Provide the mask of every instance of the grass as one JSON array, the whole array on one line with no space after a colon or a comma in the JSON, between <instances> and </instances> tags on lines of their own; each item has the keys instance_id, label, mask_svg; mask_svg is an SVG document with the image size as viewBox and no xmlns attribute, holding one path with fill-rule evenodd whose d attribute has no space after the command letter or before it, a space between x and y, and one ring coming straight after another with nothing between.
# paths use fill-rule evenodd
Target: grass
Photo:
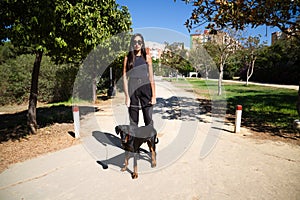
<instances>
[{"instance_id":1,"label":"grass","mask_svg":"<svg viewBox=\"0 0 300 200\"><path fill-rule=\"evenodd\" d=\"M243 105L242 118L242 125L259 132L266 132L277 135L295 133L292 124L295 119L299 118L298 114L296 110L296 106L298 95L296 90L271 87L266 86L252 85L247 86L241 83L223 83L223 98L226 97L227 105L227 117L231 122L235 119L229 116L234 116L236 105ZM207 89L217 85L217 81L207 81L200 79L186 79L192 85L196 94L202 97L211 99ZM179 80L178 82L183 82L183 80Z\"/></svg>"}]
</instances>

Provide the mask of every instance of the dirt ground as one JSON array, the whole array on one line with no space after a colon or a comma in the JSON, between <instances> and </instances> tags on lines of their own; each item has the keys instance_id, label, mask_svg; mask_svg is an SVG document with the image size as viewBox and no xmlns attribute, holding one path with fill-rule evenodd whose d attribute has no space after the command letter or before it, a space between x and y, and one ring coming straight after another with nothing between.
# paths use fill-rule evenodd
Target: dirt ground
<instances>
[{"instance_id":1,"label":"dirt ground","mask_svg":"<svg viewBox=\"0 0 300 200\"><path fill-rule=\"evenodd\" d=\"M56 123L58 122L39 128L36 134L26 135L17 139L10 139L7 141L0 141L0 173L7 169L10 165L43 155L52 152L67 148L73 145L80 144L80 140L75 138L74 137L74 124L71 122ZM27 104L21 105L12 105L0 107L0 115L11 114L17 114L15 118L19 118L18 114L21 113L26 112ZM16 133L5 133L5 129L10 132L18 131L18 125L14 130L1 127L2 132L0 134L12 135ZM101 107L111 103L109 99L105 101L101 101L97 104L101 109ZM38 108L43 108L47 106L46 104L38 103ZM68 113L71 110L67 110Z\"/></svg>"},{"instance_id":2,"label":"dirt ground","mask_svg":"<svg viewBox=\"0 0 300 200\"><path fill-rule=\"evenodd\" d=\"M6 169L11 165L20 162L45 154L63 149L69 147L73 145L80 144L80 140L73 137L74 127L73 123L57 123L38 129L37 134L27 136L13 141L11 140L0 143L0 173ZM299 134L295 136L291 137L287 136L279 136L256 132L248 130L246 131L250 134L245 134L244 136L252 139L259 140L268 140L279 141L289 143L293 145L300 145L300 139ZM5 110L5 113L12 113L17 110L18 111L24 109L24 106L20 106L18 107L10 108ZM97 106L101 112L102 108L101 107L111 103L109 99L108 101L102 102ZM231 123L229 120L227 123ZM0 115L4 113L2 112Z\"/></svg>"},{"instance_id":3,"label":"dirt ground","mask_svg":"<svg viewBox=\"0 0 300 200\"><path fill-rule=\"evenodd\" d=\"M80 140L75 139L69 132L74 130L73 124L64 123L60 124L56 123L56 124L38 130L37 134L31 135L26 136L25 138L21 138L20 140L3 142L0 145L0 172L6 169L9 165L24 161L44 154L60 150L71 146L80 143Z\"/></svg>"}]
</instances>

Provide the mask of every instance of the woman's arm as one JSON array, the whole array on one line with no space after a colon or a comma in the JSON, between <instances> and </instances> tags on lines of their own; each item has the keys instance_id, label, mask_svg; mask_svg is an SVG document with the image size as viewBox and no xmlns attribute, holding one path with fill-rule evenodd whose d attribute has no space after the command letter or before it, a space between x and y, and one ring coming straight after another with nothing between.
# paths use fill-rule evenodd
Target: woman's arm
<instances>
[{"instance_id":1,"label":"woman's arm","mask_svg":"<svg viewBox=\"0 0 300 200\"><path fill-rule=\"evenodd\" d=\"M127 57L126 55L123 63L123 87L125 95L125 104L128 108L130 105L130 99L128 91L128 87L127 72L126 68L127 62Z\"/></svg>"},{"instance_id":2,"label":"woman's arm","mask_svg":"<svg viewBox=\"0 0 300 200\"><path fill-rule=\"evenodd\" d=\"M156 104L156 95L155 86L154 77L153 73L152 60L151 56L147 55L148 70L149 72L149 79L152 91L152 95L151 102L149 102L153 105Z\"/></svg>"}]
</instances>

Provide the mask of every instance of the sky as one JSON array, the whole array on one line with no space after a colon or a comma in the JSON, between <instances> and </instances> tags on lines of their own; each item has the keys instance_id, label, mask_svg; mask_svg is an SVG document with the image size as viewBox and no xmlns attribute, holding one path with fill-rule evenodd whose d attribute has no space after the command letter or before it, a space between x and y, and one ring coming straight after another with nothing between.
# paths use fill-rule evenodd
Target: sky
<instances>
[{"instance_id":1,"label":"sky","mask_svg":"<svg viewBox=\"0 0 300 200\"><path fill-rule=\"evenodd\" d=\"M175 42L180 39L184 42L186 46L189 46L189 38L191 33L195 33L197 29L201 32L205 31L205 27L199 27L189 32L184 25L185 21L189 18L192 12L193 8L191 5L186 5L183 1L179 0L173 1L175 0L115 0L121 6L127 6L131 15L132 21L132 28L134 29L134 33L139 32L143 34L146 41L151 41L163 43L165 41L170 43ZM279 31L277 28L272 28L268 27L266 31L266 26L261 26L255 29L247 29L245 34L254 36L259 34L262 36L260 41L267 41L267 45L271 43L271 32Z\"/></svg>"}]
</instances>

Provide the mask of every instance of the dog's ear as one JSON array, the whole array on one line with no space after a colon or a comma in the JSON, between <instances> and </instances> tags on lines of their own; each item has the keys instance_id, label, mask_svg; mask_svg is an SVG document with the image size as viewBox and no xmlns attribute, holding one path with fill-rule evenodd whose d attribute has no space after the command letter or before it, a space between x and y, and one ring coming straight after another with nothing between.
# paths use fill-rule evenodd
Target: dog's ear
<instances>
[{"instance_id":1,"label":"dog's ear","mask_svg":"<svg viewBox=\"0 0 300 200\"><path fill-rule=\"evenodd\" d=\"M119 126L116 126L115 129L116 134L119 135L120 131L120 130Z\"/></svg>"}]
</instances>

